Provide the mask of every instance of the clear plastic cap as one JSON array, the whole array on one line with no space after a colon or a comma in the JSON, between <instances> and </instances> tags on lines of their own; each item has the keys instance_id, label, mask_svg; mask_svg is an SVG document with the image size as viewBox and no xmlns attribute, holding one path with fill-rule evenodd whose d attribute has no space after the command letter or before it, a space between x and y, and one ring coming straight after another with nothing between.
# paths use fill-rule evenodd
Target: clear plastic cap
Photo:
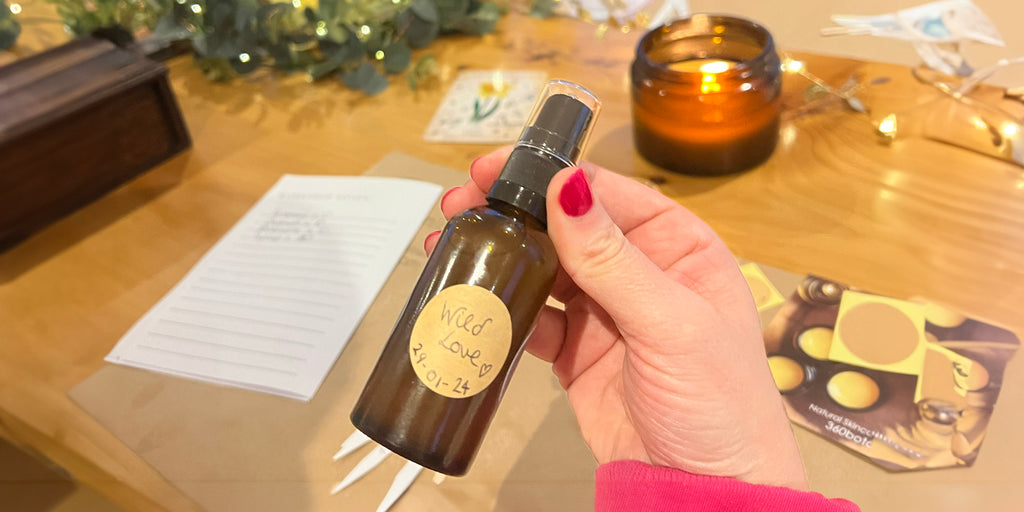
<instances>
[{"instance_id":1,"label":"clear plastic cap","mask_svg":"<svg viewBox=\"0 0 1024 512\"><path fill-rule=\"evenodd\" d=\"M566 167L575 165L581 154L588 140L602 104L594 94L578 84L562 80L553 80L548 82L538 99L517 144L533 147L551 155L564 162Z\"/></svg>"},{"instance_id":2,"label":"clear plastic cap","mask_svg":"<svg viewBox=\"0 0 1024 512\"><path fill-rule=\"evenodd\" d=\"M575 166L584 148L600 109L600 103L594 95L579 85L567 81L555 80L547 84L535 106L527 124L500 175L490 190L488 196L524 210L546 225L546 191L553 176L563 168Z\"/></svg>"}]
</instances>

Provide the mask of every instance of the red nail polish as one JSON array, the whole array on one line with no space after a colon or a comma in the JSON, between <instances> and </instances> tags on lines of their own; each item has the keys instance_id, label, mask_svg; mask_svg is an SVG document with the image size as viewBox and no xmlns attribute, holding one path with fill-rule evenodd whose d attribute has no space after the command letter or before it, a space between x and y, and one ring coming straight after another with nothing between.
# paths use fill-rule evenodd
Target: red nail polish
<instances>
[{"instance_id":1,"label":"red nail polish","mask_svg":"<svg viewBox=\"0 0 1024 512\"><path fill-rule=\"evenodd\" d=\"M428 252L429 252L428 248L428 244L431 239L432 238L440 235L441 231L440 230L429 233L425 238L424 243L424 250Z\"/></svg>"},{"instance_id":2,"label":"red nail polish","mask_svg":"<svg viewBox=\"0 0 1024 512\"><path fill-rule=\"evenodd\" d=\"M455 187L445 192L440 201L439 204L442 210L444 209L444 205L447 198L457 189L461 187Z\"/></svg>"},{"instance_id":3,"label":"red nail polish","mask_svg":"<svg viewBox=\"0 0 1024 512\"><path fill-rule=\"evenodd\" d=\"M568 179L564 184L559 194L559 203L565 213L572 217L578 217L587 213L593 204L593 199L590 187L585 172L581 169L577 169Z\"/></svg>"},{"instance_id":4,"label":"red nail polish","mask_svg":"<svg viewBox=\"0 0 1024 512\"><path fill-rule=\"evenodd\" d=\"M474 177L476 167L478 163L483 157L481 156L482 157L477 157L471 164L469 170L470 177L475 180L475 175Z\"/></svg>"}]
</instances>

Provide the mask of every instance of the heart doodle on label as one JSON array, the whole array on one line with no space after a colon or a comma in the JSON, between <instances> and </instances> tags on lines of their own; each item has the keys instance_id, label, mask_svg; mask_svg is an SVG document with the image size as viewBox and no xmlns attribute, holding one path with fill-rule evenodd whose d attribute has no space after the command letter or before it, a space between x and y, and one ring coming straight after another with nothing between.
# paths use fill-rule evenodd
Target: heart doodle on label
<instances>
[{"instance_id":1,"label":"heart doodle on label","mask_svg":"<svg viewBox=\"0 0 1024 512\"><path fill-rule=\"evenodd\" d=\"M492 369L493 369L493 365L485 363L481 365L479 373L479 377L482 378Z\"/></svg>"}]
</instances>

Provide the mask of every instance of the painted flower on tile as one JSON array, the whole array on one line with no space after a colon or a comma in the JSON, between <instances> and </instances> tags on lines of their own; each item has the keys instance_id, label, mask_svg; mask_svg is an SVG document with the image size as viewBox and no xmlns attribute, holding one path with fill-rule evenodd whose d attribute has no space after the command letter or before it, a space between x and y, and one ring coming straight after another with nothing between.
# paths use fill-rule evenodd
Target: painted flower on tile
<instances>
[{"instance_id":1,"label":"painted flower on tile","mask_svg":"<svg viewBox=\"0 0 1024 512\"><path fill-rule=\"evenodd\" d=\"M480 83L477 97L474 102L474 109L471 120L475 122L481 121L494 114L498 109L504 99L512 88L512 84L506 82L500 72L495 72L491 79Z\"/></svg>"},{"instance_id":2,"label":"painted flower on tile","mask_svg":"<svg viewBox=\"0 0 1024 512\"><path fill-rule=\"evenodd\" d=\"M504 81L499 73L492 80L481 83L479 90L479 96L482 98L493 98L491 97L505 98L510 90L512 89L512 85L505 82Z\"/></svg>"}]
</instances>

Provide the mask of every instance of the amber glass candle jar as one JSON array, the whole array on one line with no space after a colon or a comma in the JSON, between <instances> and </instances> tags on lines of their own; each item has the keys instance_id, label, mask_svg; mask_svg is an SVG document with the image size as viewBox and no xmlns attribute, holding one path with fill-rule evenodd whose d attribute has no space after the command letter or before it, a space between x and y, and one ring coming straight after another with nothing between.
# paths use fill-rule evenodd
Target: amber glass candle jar
<instances>
[{"instance_id":1,"label":"amber glass candle jar","mask_svg":"<svg viewBox=\"0 0 1024 512\"><path fill-rule=\"evenodd\" d=\"M648 161L671 171L697 175L718 175L741 171L757 166L770 156L777 143L781 102L781 68L772 37L766 29L751 21L727 16L696 14L652 30L641 39L631 71L634 138L637 150Z\"/></svg>"}]
</instances>

